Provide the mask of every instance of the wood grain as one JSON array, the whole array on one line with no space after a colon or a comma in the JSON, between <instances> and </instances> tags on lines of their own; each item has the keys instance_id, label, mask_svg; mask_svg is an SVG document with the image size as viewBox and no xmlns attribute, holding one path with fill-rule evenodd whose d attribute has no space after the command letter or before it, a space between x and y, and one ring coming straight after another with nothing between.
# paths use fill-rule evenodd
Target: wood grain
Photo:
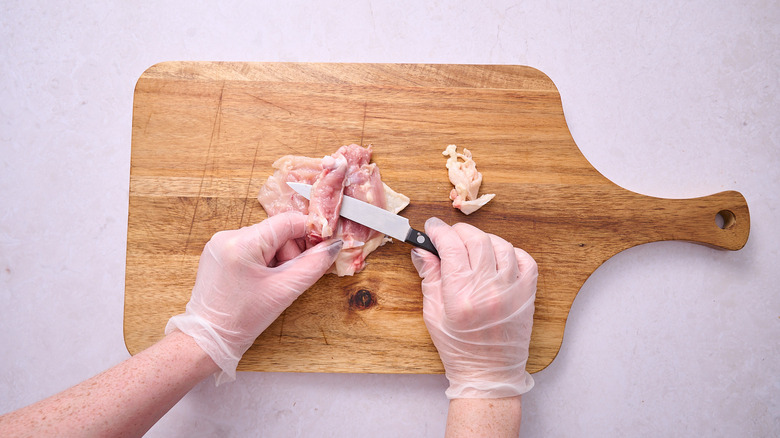
<instances>
[{"instance_id":1,"label":"wood grain","mask_svg":"<svg viewBox=\"0 0 780 438\"><path fill-rule=\"evenodd\" d=\"M139 78L134 95L124 328L127 347L133 355L161 338L168 318L183 311L194 282L199 254L213 233L262 221L267 216L255 198L275 159L288 153L317 157L331 153L344 143L372 144L384 182L412 199L404 214L420 230L428 217L437 216L449 223L468 222L524 248L538 261L540 273L528 370L533 373L547 367L559 350L569 309L582 284L595 269L613 255L634 245L661 240L685 240L736 251L746 244L749 232L749 212L744 197L733 190L695 199L662 199L640 195L618 187L595 170L582 155L568 132L557 88L544 74L530 67L456 65L239 63L168 62L153 66ZM419 279L410 261L410 246L397 242L384 245L368 258L368 268L353 277L326 276L300 298L261 335L239 364L239 370L324 372L439 373L444 371L422 320ZM468 217L451 208L448 198L450 187L441 153L449 143L470 148L484 177L483 192L498 194L491 203ZM726 220L722 228L715 223L719 212Z\"/></svg>"}]
</instances>

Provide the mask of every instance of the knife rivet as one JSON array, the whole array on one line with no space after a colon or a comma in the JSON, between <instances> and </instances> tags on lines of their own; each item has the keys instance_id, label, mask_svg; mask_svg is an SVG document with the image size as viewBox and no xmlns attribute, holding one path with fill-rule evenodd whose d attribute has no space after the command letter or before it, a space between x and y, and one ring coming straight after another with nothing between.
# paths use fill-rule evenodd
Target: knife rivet
<instances>
[{"instance_id":1,"label":"knife rivet","mask_svg":"<svg viewBox=\"0 0 780 438\"><path fill-rule=\"evenodd\" d=\"M421 235L418 235L416 239L417 242L421 244L425 242L425 237Z\"/></svg>"}]
</instances>

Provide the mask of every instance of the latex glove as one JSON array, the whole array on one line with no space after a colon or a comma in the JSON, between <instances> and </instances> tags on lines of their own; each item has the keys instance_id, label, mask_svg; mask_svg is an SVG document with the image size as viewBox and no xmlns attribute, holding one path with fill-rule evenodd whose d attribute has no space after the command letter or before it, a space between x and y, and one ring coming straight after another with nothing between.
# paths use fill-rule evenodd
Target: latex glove
<instances>
[{"instance_id":1,"label":"latex glove","mask_svg":"<svg viewBox=\"0 0 780 438\"><path fill-rule=\"evenodd\" d=\"M294 248L293 239L304 237L306 216L299 213L290 212L277 215L257 224L237 230L217 232L206 245L201 256L195 284L185 312L170 319L165 330L166 335L177 329L191 336L222 370L216 376L217 384L234 380L238 362L259 335L301 294L316 282L332 265L342 245L341 241L323 242L286 261L290 256L290 248ZM284 255L278 251L284 247Z\"/></svg>"},{"instance_id":2,"label":"latex glove","mask_svg":"<svg viewBox=\"0 0 780 438\"><path fill-rule=\"evenodd\" d=\"M497 236L485 233L468 224L460 223L451 227L435 217L425 223L425 231L439 252L440 259L426 251L415 248L412 252L412 261L422 279L424 321L443 362L450 385L446 392L447 398L496 398L520 395L531 389L535 381L525 370L532 327L537 276L537 265L530 255Z\"/></svg>"}]
</instances>

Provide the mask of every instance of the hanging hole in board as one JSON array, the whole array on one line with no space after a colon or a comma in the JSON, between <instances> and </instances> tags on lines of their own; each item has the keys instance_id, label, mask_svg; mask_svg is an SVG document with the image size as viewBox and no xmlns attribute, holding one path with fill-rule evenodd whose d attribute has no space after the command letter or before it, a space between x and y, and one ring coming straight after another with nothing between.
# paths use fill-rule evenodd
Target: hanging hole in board
<instances>
[{"instance_id":1,"label":"hanging hole in board","mask_svg":"<svg viewBox=\"0 0 780 438\"><path fill-rule=\"evenodd\" d=\"M715 219L716 225L720 228L725 230L733 228L736 222L736 218L733 212L726 210L720 210L716 215Z\"/></svg>"}]
</instances>

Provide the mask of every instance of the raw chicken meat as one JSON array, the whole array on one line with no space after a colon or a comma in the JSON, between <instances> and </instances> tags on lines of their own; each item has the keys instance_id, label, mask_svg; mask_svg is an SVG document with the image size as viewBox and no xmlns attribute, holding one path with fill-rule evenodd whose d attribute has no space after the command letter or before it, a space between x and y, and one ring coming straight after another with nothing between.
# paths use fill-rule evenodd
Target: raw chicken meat
<instances>
[{"instance_id":1,"label":"raw chicken meat","mask_svg":"<svg viewBox=\"0 0 780 438\"><path fill-rule=\"evenodd\" d=\"M450 193L450 199L453 200L453 207L461 210L464 214L468 215L479 209L493 198L496 194L487 194L477 197L480 186L482 182L482 174L476 170L476 165L469 150L464 147L462 155L456 151L457 145L449 145L442 154L448 157L446 165L448 172L449 180L454 186Z\"/></svg>"},{"instance_id":2,"label":"raw chicken meat","mask_svg":"<svg viewBox=\"0 0 780 438\"><path fill-rule=\"evenodd\" d=\"M339 218L339 213L341 206L348 167L347 159L342 155L336 155L336 157L325 156L321 163L322 170L312 186L306 226L306 235L308 243L312 246L334 235Z\"/></svg>"},{"instance_id":3,"label":"raw chicken meat","mask_svg":"<svg viewBox=\"0 0 780 438\"><path fill-rule=\"evenodd\" d=\"M375 163L370 163L373 146L364 147L354 144L340 147L334 154L320 159L289 155L282 157L273 163L274 173L260 189L258 199L269 217L287 211L298 211L308 215L306 240L297 243L299 249L310 247L324 240L335 238L343 239L344 245L330 272L342 276L357 273L365 267L365 258L377 248L390 240L381 233L338 216L343 195L350 196L397 213L408 205L409 198L392 190L381 181L379 170ZM310 202L289 187L286 182L300 182L313 185Z\"/></svg>"}]
</instances>

